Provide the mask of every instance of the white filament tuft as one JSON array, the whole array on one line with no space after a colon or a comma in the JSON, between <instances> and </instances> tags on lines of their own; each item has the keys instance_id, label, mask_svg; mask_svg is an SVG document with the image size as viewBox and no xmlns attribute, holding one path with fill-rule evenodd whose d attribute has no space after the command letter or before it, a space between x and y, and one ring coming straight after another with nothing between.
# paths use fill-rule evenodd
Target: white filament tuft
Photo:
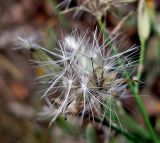
<instances>
[{"instance_id":1,"label":"white filament tuft","mask_svg":"<svg viewBox=\"0 0 160 143\"><path fill-rule=\"evenodd\" d=\"M105 112L109 112L109 121L115 113L115 108L113 104L115 97L119 97L123 95L127 88L125 83L128 77L124 77L124 72L129 71L129 77L132 72L134 68L134 62L131 62L130 58L135 55L137 48L133 47L126 51L120 53L114 54L108 45L112 44L112 45L116 46L114 42L116 38L114 38L107 42L100 44L97 35L97 29L94 33L84 32L80 34L75 30L71 35L68 35L63 38L63 40L58 42L58 46L55 51L50 51L34 43L29 41L22 38L18 39L21 46L28 49L33 48L38 49L53 57L49 61L45 59L36 62L42 69L49 68L43 75L37 78L40 84L43 88L42 92L44 92L42 99L46 100L50 108L45 108L43 113L39 115L44 115L48 114L53 117L52 122L60 115L68 116L77 117L81 116L81 122L85 116L92 117L94 123L94 118L97 117L103 120L107 113ZM118 119L118 115L116 114L116 115ZM101 109L103 106L103 110ZM44 113L46 110L46 114Z\"/></svg>"}]
</instances>

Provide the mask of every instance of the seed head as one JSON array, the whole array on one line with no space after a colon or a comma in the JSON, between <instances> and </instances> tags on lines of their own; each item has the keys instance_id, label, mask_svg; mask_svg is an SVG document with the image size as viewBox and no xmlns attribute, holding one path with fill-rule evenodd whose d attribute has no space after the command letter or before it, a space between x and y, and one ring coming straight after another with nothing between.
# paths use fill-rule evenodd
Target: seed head
<instances>
[{"instance_id":1,"label":"seed head","mask_svg":"<svg viewBox=\"0 0 160 143\"><path fill-rule=\"evenodd\" d=\"M97 18L98 19L105 15L107 11L114 7L118 7L122 5L136 1L137 0L79 0L77 1L78 5L77 7L73 8L69 8L69 6L72 0L64 0L63 2L58 5L62 7L66 6L66 10L61 13L65 13L72 10L76 10L76 14L80 12L81 11L85 11L91 14Z\"/></svg>"},{"instance_id":2,"label":"seed head","mask_svg":"<svg viewBox=\"0 0 160 143\"><path fill-rule=\"evenodd\" d=\"M58 41L58 46L52 52L36 44L21 38L19 38L20 45L26 44L24 46L30 48L43 52L43 57L45 52L51 58L44 58L36 59L36 63L43 69L47 68L50 70L45 70L44 75L37 77L37 83L41 85L42 92L44 92L42 98L46 101L47 105L44 109L44 111L40 114L46 117L52 117L52 123L58 116L62 115L66 117L73 117L73 119L80 118L83 122L84 117L88 117L94 121L95 117L103 120L107 112L115 112L113 106L117 99L123 95L127 88L126 84L127 78L123 76L124 71L132 71L134 64L129 58L131 55L135 54L137 47L133 47L127 50L120 53L114 54L112 51L112 46L117 46L113 43L115 43L116 38L108 39L101 43L102 39L98 36L97 31L93 32L86 31L79 34L75 29L70 35L66 35L61 41ZM40 57L42 53L38 53Z\"/></svg>"}]
</instances>

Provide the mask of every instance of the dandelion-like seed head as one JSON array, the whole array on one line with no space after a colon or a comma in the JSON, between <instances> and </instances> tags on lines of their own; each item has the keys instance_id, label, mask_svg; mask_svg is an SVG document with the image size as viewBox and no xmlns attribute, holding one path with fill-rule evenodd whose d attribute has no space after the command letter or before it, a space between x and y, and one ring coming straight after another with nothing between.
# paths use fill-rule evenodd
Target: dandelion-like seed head
<instances>
[{"instance_id":1,"label":"dandelion-like seed head","mask_svg":"<svg viewBox=\"0 0 160 143\"><path fill-rule=\"evenodd\" d=\"M60 7L65 6L66 8L66 10L62 12L65 13L71 10L76 10L76 14L77 14L81 11L85 11L91 14L97 18L98 19L103 16L107 14L105 13L110 9L114 7L118 7L125 4L130 3L136 1L134 0L77 0L78 6L74 8L69 8L70 3L71 5L72 0L64 0L63 2L59 4Z\"/></svg>"},{"instance_id":2,"label":"dandelion-like seed head","mask_svg":"<svg viewBox=\"0 0 160 143\"><path fill-rule=\"evenodd\" d=\"M132 71L134 64L128 59L136 52L136 47L133 47L127 50L120 53L114 54L110 48L111 44L116 46L113 44L116 38L107 39L100 44L101 38L98 36L97 31L93 32L86 31L79 34L76 30L70 35L65 36L62 40L58 42L58 47L53 50L55 51L50 51L34 43L30 44L31 42L21 38L19 40L22 46L24 42L28 47L37 49L42 52L42 51L50 56L50 58L45 59L37 61L36 62L42 69L46 69L44 75L36 78L41 87L43 94L42 98L46 101L48 108L45 107L44 113L39 114L46 116L46 110L49 114L48 117L52 117L52 122L60 115L67 117L72 117L73 119L80 118L82 122L85 117L86 117L94 121L96 117L103 120L107 112L115 112L110 102L123 95L126 89L126 85L127 77L123 76L124 71L128 70ZM50 111L48 110L50 107Z\"/></svg>"}]
</instances>

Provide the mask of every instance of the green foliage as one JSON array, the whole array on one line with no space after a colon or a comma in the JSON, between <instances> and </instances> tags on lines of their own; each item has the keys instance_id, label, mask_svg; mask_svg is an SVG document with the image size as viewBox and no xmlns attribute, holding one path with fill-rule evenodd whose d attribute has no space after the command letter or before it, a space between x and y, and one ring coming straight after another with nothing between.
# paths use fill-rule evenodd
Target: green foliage
<instances>
[{"instance_id":1,"label":"green foliage","mask_svg":"<svg viewBox=\"0 0 160 143\"><path fill-rule=\"evenodd\" d=\"M97 137L95 129L92 125L93 124L88 124L86 129L86 133L87 143L96 143L97 142L96 135Z\"/></svg>"}]
</instances>

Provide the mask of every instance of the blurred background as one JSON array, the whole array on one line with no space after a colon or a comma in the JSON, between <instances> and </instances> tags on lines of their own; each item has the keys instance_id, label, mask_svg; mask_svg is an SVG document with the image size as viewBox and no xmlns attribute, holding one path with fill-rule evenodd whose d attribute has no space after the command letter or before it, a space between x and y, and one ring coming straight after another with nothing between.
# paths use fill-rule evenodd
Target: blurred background
<instances>
[{"instance_id":1,"label":"blurred background","mask_svg":"<svg viewBox=\"0 0 160 143\"><path fill-rule=\"evenodd\" d=\"M37 115L42 109L43 104L36 92L35 79L35 75L38 71L33 68L28 61L32 58L30 52L13 50L16 46L16 38L20 36L29 38L49 48L55 45L55 39L60 37L63 32L71 31L75 26L79 29L89 28L93 31L97 25L96 19L88 13L84 12L74 18L74 12L70 12L62 16L59 13L56 8L57 4L64 0L4 0L6 1L1 0L0 3L0 142L3 143L86 143L87 141L84 132L86 132L84 126L78 127L72 126L68 121L66 122L62 119L58 119L50 129L49 124L49 120L42 121L37 119ZM152 11L154 8L154 18L151 27L151 31L146 45L145 54L145 62L143 74L141 80L144 84L141 85L140 92L142 96L145 95L143 100L151 122L154 129L159 136L160 134L160 0L147 0L148 4ZM113 9L113 11L108 12L104 20L107 20L107 27L108 31L112 31L116 25L118 25L122 18L132 10L132 13L125 21L121 26L121 31L127 37L128 45L140 45L137 29L137 1L130 5L125 5L121 8ZM108 142L108 133L106 127L97 128L95 127L96 142L100 143L104 142L119 143L123 143L127 142L122 135L113 132L113 134ZM127 110L139 124L143 124L142 119L136 111ZM134 109L133 100L126 100L122 102L127 105L127 109ZM73 0L70 6L71 7L77 6L77 1Z\"/></svg>"}]
</instances>

